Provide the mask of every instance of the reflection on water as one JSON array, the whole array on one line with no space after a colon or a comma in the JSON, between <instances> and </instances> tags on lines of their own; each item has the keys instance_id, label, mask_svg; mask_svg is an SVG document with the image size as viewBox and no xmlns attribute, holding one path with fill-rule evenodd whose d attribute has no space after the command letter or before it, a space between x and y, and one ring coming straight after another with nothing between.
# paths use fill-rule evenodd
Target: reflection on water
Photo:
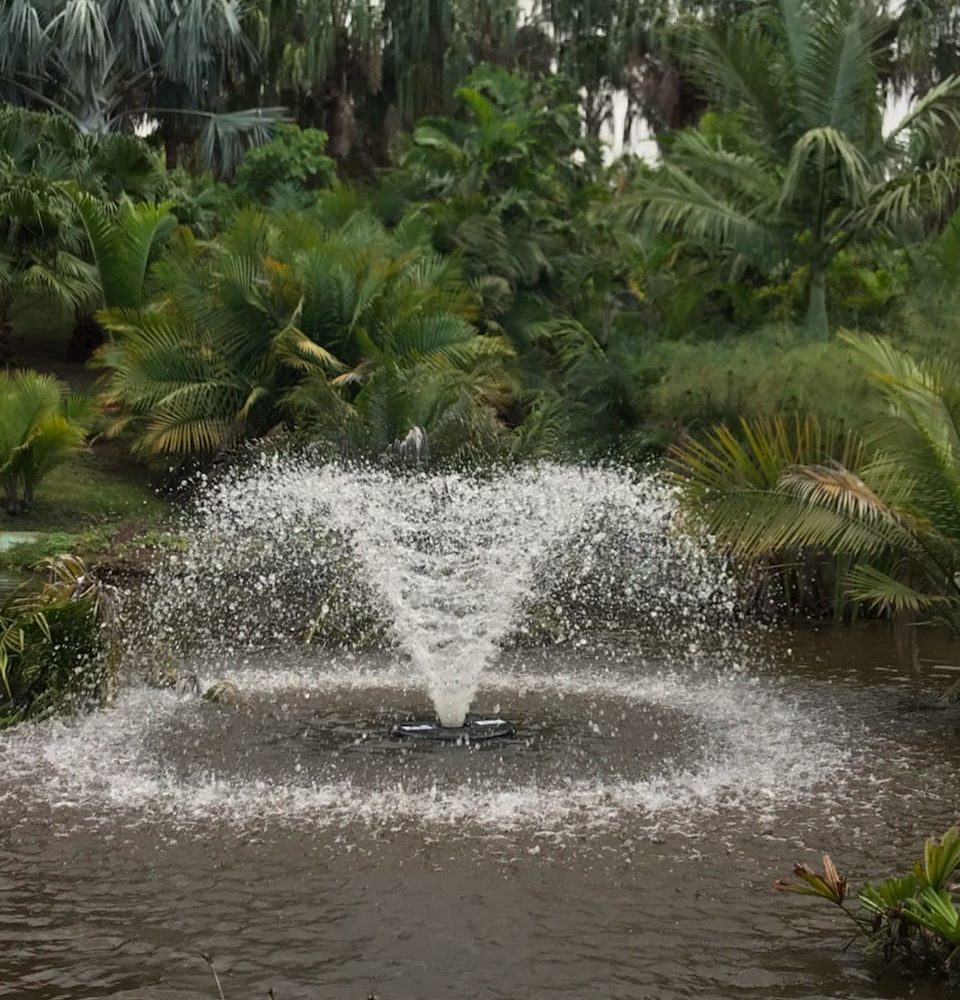
<instances>
[{"instance_id":1,"label":"reflection on water","mask_svg":"<svg viewBox=\"0 0 960 1000\"><path fill-rule=\"evenodd\" d=\"M169 999L217 995L201 953L212 952L229 997L328 998L582 998L808 998L943 997L943 988L883 975L855 948L842 952L843 933L828 911L771 893L769 885L798 859L814 863L826 849L857 879L885 873L915 854L925 836L958 820L960 710L935 703L934 694L956 675L960 646L939 638L925 642L925 676L917 685L896 671L888 630L873 626L854 630L792 630L766 638L760 663L721 670L660 664L621 637L616 645L515 652L497 662L481 688L477 705L517 719L520 738L499 748L398 749L382 737L397 716L427 707L404 674L382 659L293 658L208 665L209 678L229 674L245 698L237 709L149 690L129 691L117 710L70 725L51 723L0 738L0 997Z\"/></svg>"}]
</instances>

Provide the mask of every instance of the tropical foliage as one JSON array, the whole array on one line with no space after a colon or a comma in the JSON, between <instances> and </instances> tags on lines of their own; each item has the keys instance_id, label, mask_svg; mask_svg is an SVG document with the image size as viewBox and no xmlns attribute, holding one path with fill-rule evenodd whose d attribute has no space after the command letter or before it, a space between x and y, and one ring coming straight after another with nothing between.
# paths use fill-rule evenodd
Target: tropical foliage
<instances>
[{"instance_id":1,"label":"tropical foliage","mask_svg":"<svg viewBox=\"0 0 960 1000\"><path fill-rule=\"evenodd\" d=\"M328 136L318 129L301 129L295 125L280 124L272 141L246 152L236 177L237 185L244 194L252 200L261 204L268 204L272 196L293 190L306 191L329 186L336 177L335 162L325 154Z\"/></svg>"},{"instance_id":2,"label":"tropical foliage","mask_svg":"<svg viewBox=\"0 0 960 1000\"><path fill-rule=\"evenodd\" d=\"M855 387L827 358L805 353L787 324L821 282L835 313L877 328L909 299L907 288L928 272L925 233L939 224L935 209L951 192L955 84L917 61L917 24L881 10L868 18L860 4L832 0L827 17L803 1L651 5L628 11L619 4L535 4L526 16L508 4L452 2L423 5L192 4L174 19L170 5L71 4L59 19L40 4L6 3L8 96L39 106L74 72L68 103L105 106L92 81L117 50L103 90L119 93L117 108L92 135L76 130L77 117L7 110L9 154L0 310L9 345L18 315L43 289L75 317L75 357L82 357L104 337L92 315L99 307L148 309L171 293L150 283L177 218L211 260L236 211L252 202L281 218L323 205L326 229L363 210L389 233L418 222L437 255L452 259L474 296L477 332L509 342L517 384L499 424L582 453L638 455L714 418L813 406L824 369L835 384L825 416L839 416ZM169 162L200 165L204 148L179 111L213 111L207 138L215 147L224 118L263 102L286 106L299 126L280 124L273 141L252 150L238 137L218 169L237 176L232 188L182 169L164 172L149 144L162 140ZM596 135L611 126L610 86L625 88L629 118L642 111L657 125L662 163L605 165ZM882 128L885 89L893 82L927 89L900 130ZM682 174L739 214L702 206L690 215L671 194ZM335 187L333 157L341 176L365 163L391 164L364 188ZM144 143L125 133L149 105L159 125ZM753 248L698 226L733 225L758 237ZM732 77L754 39L761 56L741 88ZM150 64L133 88L122 83L136 66ZM256 421L223 439L262 432ZM95 54L83 39L107 40ZM528 66L528 75L497 66ZM941 273L949 288L952 262Z\"/></svg>"},{"instance_id":3,"label":"tropical foliage","mask_svg":"<svg viewBox=\"0 0 960 1000\"><path fill-rule=\"evenodd\" d=\"M204 165L230 174L236 166L247 144L266 140L283 112L276 108L228 108L230 93L256 65L256 55L244 30L245 6L235 0L189 0L182 2L146 0L118 3L107 0L73 0L65 4L7 0L0 5L0 83L7 99L61 112L84 134L108 134L127 131L147 115L156 118L171 166L185 140L194 142Z\"/></svg>"},{"instance_id":4,"label":"tropical foliage","mask_svg":"<svg viewBox=\"0 0 960 1000\"><path fill-rule=\"evenodd\" d=\"M628 202L632 215L720 253L736 276L749 267L786 274L801 271L808 289L807 325L816 336L827 335L826 275L838 253L859 241L878 242L908 224L951 208L960 179L960 165L949 144L960 123L960 77L946 77L917 101L896 125L884 122L880 72L888 53L887 23L872 7L848 0L813 3L806 0L764 0L730 26L699 25L688 53L692 70L723 114L717 125L678 132L665 144L663 167L640 173Z\"/></svg>"},{"instance_id":5,"label":"tropical foliage","mask_svg":"<svg viewBox=\"0 0 960 1000\"><path fill-rule=\"evenodd\" d=\"M116 680L116 648L112 633L114 609L110 589L90 575L82 561L66 556L44 561L45 583L38 589L20 589L0 599L0 729L27 719L38 719L55 712L80 709L104 703L112 696Z\"/></svg>"},{"instance_id":6,"label":"tropical foliage","mask_svg":"<svg viewBox=\"0 0 960 1000\"><path fill-rule=\"evenodd\" d=\"M95 265L84 230L83 215L92 211L111 214L121 201L139 204L154 198L166 182L156 157L142 142L127 134L99 138L80 134L65 118L7 107L0 109L0 356L11 353L10 340L19 306L31 300L44 300L52 313L58 306L74 315L77 326L102 302Z\"/></svg>"},{"instance_id":7,"label":"tropical foliage","mask_svg":"<svg viewBox=\"0 0 960 1000\"><path fill-rule=\"evenodd\" d=\"M957 904L955 879L960 863L960 831L955 826L939 839L929 838L926 842L923 856L905 876L893 876L875 884L866 881L857 894L859 912L848 908L848 879L841 875L828 855L823 856L823 872L819 873L800 863L793 868L797 882L777 881L774 887L779 890L824 899L840 909L856 927L856 934L863 937L871 950L878 951L887 962L896 961L911 971L955 978L960 971L960 911Z\"/></svg>"},{"instance_id":8,"label":"tropical foliage","mask_svg":"<svg viewBox=\"0 0 960 1000\"><path fill-rule=\"evenodd\" d=\"M134 203L124 194L116 204L106 203L92 195L73 186L64 186L64 194L72 203L86 239L95 274L94 294L99 307L114 308L137 308L146 304L146 282L148 267L158 247L170 233L177 221L169 210L169 203Z\"/></svg>"},{"instance_id":9,"label":"tropical foliage","mask_svg":"<svg viewBox=\"0 0 960 1000\"><path fill-rule=\"evenodd\" d=\"M683 442L672 451L681 489L720 547L750 561L775 556L796 561L804 551L825 552L850 561L844 588L847 597L874 609L889 611L901 622L911 622L919 615L938 617L954 627L960 625L960 528L956 517L960 508L960 378L951 365L940 361L918 362L880 338L844 336L886 408L886 414L866 428L862 437L823 428L809 419L788 432L782 422L744 424L742 439L725 427L717 427L705 440Z\"/></svg>"},{"instance_id":10,"label":"tropical foliage","mask_svg":"<svg viewBox=\"0 0 960 1000\"><path fill-rule=\"evenodd\" d=\"M456 261L436 254L415 221L389 230L362 210L337 223L320 207L308 215L270 216L251 210L242 212L217 244L204 245L182 232L174 250L157 270L158 296L146 309L116 308L100 314L115 340L103 347L96 362L107 370L103 399L111 418L108 433L130 433L140 453L178 458L214 453L240 440L298 426L347 447L362 442L379 451L418 424L432 431L453 422L466 441L487 427L495 434L494 415L510 402L513 386L508 366L511 349L502 336L482 335L474 324L483 307L479 296L463 283Z\"/></svg>"},{"instance_id":11,"label":"tropical foliage","mask_svg":"<svg viewBox=\"0 0 960 1000\"><path fill-rule=\"evenodd\" d=\"M851 0L645 4L495 3L490 0L367 3L71 3L63 9L20 0L0 3L0 81L9 100L58 111L0 109L0 344L8 357L42 355L46 330L24 318L46 309L73 324L71 358L95 356L103 428L159 467L208 462L242 442L280 435L333 452L383 454L411 434L425 432L431 458L528 454L639 460L672 444L690 506L736 558L765 568L756 595L816 612L853 605L897 616L954 618L952 529L948 501L949 462L906 439L949 441L960 256L955 200L958 86L942 47L958 32L939 7L867 5ZM652 124L658 157L615 159L600 136L635 134L639 114ZM844 339L805 336L825 329L829 316L865 333L853 351ZM897 127L886 107L894 94L912 98ZM263 105L287 110L251 122L243 110ZM888 355L872 334L894 334L899 350Z\"/></svg>"},{"instance_id":12,"label":"tropical foliage","mask_svg":"<svg viewBox=\"0 0 960 1000\"><path fill-rule=\"evenodd\" d=\"M53 377L29 371L20 371L12 374L0 373L0 478L6 511L14 515L32 504L38 483L53 468L83 445L92 411L86 401L70 396L66 385Z\"/></svg>"}]
</instances>

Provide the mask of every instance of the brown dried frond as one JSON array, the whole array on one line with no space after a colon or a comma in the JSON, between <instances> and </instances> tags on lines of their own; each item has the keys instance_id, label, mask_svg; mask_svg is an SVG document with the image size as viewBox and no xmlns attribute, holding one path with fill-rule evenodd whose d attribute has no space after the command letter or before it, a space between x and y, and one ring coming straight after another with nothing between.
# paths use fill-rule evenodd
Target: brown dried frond
<instances>
[{"instance_id":1,"label":"brown dried frond","mask_svg":"<svg viewBox=\"0 0 960 1000\"><path fill-rule=\"evenodd\" d=\"M803 465L789 467L783 473L780 480L780 487L789 489L802 499L813 504L831 506L846 515L877 520L893 517L893 513L885 502L855 473L839 465Z\"/></svg>"}]
</instances>

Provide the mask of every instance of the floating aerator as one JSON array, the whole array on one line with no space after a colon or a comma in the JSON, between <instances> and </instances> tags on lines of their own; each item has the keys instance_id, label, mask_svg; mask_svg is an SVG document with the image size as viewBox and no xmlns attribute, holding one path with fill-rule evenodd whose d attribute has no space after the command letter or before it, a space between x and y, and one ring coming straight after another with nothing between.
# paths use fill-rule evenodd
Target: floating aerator
<instances>
[{"instance_id":1,"label":"floating aerator","mask_svg":"<svg viewBox=\"0 0 960 1000\"><path fill-rule=\"evenodd\" d=\"M395 725L391 732L393 737L404 740L419 740L452 743L474 743L510 737L515 731L511 723L499 717L491 717L468 715L463 726L457 727L449 727L432 720L416 720Z\"/></svg>"}]
</instances>

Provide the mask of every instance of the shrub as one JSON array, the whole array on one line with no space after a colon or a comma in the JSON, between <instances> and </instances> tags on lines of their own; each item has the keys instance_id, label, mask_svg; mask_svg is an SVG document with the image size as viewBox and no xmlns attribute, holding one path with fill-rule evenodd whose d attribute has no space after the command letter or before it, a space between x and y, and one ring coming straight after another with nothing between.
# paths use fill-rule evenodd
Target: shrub
<instances>
[{"instance_id":1,"label":"shrub","mask_svg":"<svg viewBox=\"0 0 960 1000\"><path fill-rule=\"evenodd\" d=\"M277 186L294 186L308 191L327 186L336 178L335 162L325 154L328 138L325 132L313 128L303 129L291 124L278 125L276 135L270 142L247 151L236 175L237 186L254 201L266 205Z\"/></svg>"},{"instance_id":2,"label":"shrub","mask_svg":"<svg viewBox=\"0 0 960 1000\"><path fill-rule=\"evenodd\" d=\"M91 414L90 408L83 400L68 396L66 385L54 377L30 371L20 371L10 375L0 373L0 478L7 512L14 514L30 506L38 483L53 468L82 446Z\"/></svg>"},{"instance_id":3,"label":"shrub","mask_svg":"<svg viewBox=\"0 0 960 1000\"><path fill-rule=\"evenodd\" d=\"M775 889L821 898L838 907L852 922L871 950L879 951L888 962L897 962L912 972L955 978L960 969L960 917L955 898L957 886L951 884L960 863L960 831L955 826L938 840L930 837L925 844L924 855L905 876L888 878L874 885L866 881L857 894L859 911L850 909L847 902L848 882L839 872L828 855L823 858L823 873L817 873L806 865L798 864L793 869L800 882L777 881Z\"/></svg>"},{"instance_id":4,"label":"shrub","mask_svg":"<svg viewBox=\"0 0 960 1000\"><path fill-rule=\"evenodd\" d=\"M81 560L66 556L44 562L49 578L39 591L19 589L0 602L0 728L67 710L79 710L107 702L112 695L116 679L116 650L112 635L112 596L110 590L89 574Z\"/></svg>"}]
</instances>

